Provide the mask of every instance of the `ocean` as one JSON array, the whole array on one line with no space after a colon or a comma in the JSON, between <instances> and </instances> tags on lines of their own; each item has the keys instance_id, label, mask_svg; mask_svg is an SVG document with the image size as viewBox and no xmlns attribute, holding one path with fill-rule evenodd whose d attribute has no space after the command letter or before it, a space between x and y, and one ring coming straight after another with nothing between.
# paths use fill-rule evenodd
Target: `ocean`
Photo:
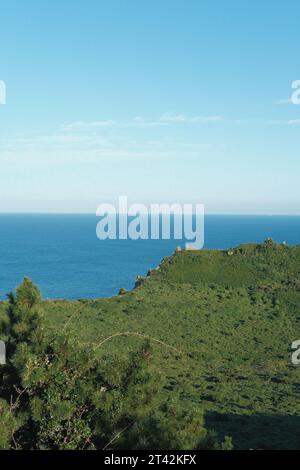
<instances>
[{"instance_id":1,"label":"ocean","mask_svg":"<svg viewBox=\"0 0 300 470\"><path fill-rule=\"evenodd\" d=\"M30 277L40 288L44 298L61 298L70 299L108 297L117 294L121 287L132 289L137 275L145 275L149 269L157 266L164 257L170 255L178 245L184 246L184 241L172 240L110 240L100 241L96 236L96 227L99 219L92 215L80 215L0 214L0 299L5 299L7 293L15 288L22 280L24 276ZM205 249L224 249L248 242L263 242L268 236L279 242L286 242L291 245L300 244L300 216L255 216L205 215Z\"/></svg>"}]
</instances>

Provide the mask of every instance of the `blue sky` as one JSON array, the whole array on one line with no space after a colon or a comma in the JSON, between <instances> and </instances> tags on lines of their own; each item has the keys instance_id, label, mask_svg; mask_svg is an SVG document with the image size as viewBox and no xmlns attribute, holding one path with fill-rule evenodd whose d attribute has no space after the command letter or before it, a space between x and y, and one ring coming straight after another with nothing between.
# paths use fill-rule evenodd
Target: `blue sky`
<instances>
[{"instance_id":1,"label":"blue sky","mask_svg":"<svg viewBox=\"0 0 300 470\"><path fill-rule=\"evenodd\" d=\"M7 104L0 107L0 212L95 212L98 203L115 201L119 195L127 195L131 202L197 202L205 204L207 213L267 213L300 214L299 154L300 134L300 107L290 103L292 81L300 79L299 56L300 37L299 28L300 3L296 0L281 2L257 1L141 0L56 0L42 2L38 0L11 0L1 5L0 54L0 77L7 85Z\"/></svg>"}]
</instances>

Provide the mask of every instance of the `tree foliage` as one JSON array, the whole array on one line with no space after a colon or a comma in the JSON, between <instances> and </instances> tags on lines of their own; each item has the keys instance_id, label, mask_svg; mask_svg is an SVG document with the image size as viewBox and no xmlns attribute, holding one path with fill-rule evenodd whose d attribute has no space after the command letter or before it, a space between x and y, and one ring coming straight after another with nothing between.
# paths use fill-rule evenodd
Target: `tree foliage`
<instances>
[{"instance_id":1,"label":"tree foliage","mask_svg":"<svg viewBox=\"0 0 300 470\"><path fill-rule=\"evenodd\" d=\"M152 355L151 347L148 341L142 341L140 347L131 352L126 363L99 358L96 348L88 344L81 344L64 330L53 336L46 334L43 324L43 307L39 290L28 278L17 290L16 295L10 294L7 312L8 320L2 325L7 337L8 360L2 371L2 382L0 388L0 449L74 449L135 448L218 448L217 442L214 436L205 430L202 414L198 407L188 409L175 400L161 404L157 399L160 386L160 378L154 369L151 359Z\"/></svg>"}]
</instances>

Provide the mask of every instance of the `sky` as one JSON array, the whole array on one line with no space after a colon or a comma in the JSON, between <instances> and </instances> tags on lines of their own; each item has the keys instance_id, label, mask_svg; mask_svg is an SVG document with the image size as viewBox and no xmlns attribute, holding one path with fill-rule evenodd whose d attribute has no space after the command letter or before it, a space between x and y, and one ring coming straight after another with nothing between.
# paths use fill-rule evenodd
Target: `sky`
<instances>
[{"instance_id":1,"label":"sky","mask_svg":"<svg viewBox=\"0 0 300 470\"><path fill-rule=\"evenodd\" d=\"M0 212L95 212L98 204L116 201L121 194L134 203L204 203L206 213L241 214L300 214L300 107L291 102L293 81L300 80L299 54L300 38L299 22L300 4L298 0L287 0L283 2L223 0L104 0L11 0L0 5L0 79L6 83L6 105L0 105Z\"/></svg>"}]
</instances>

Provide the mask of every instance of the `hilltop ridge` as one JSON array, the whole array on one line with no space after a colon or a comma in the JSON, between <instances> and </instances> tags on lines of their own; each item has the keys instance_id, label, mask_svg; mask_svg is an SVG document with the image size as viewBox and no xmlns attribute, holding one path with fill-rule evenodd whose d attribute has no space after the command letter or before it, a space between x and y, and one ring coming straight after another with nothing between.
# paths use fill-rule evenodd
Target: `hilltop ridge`
<instances>
[{"instance_id":1,"label":"hilltop ridge","mask_svg":"<svg viewBox=\"0 0 300 470\"><path fill-rule=\"evenodd\" d=\"M300 246L292 247L267 240L264 244L248 244L225 250L181 251L165 258L158 269L150 271L148 278L140 278L136 289L111 298L73 301L44 301L45 321L48 332L59 331L66 325L69 332L83 343L95 344L111 336L111 340L99 352L99 358L125 360L132 349L142 342L138 335L153 339L153 364L162 379L161 399L172 396L184 403L191 403L204 408L207 427L216 431L222 441L226 435L232 436L235 449L257 448L274 449L299 448L300 402L299 390L300 368L291 364L291 343L300 337ZM139 333L135 337L119 333ZM169 345L169 349L162 347L162 343Z\"/></svg>"}]
</instances>

